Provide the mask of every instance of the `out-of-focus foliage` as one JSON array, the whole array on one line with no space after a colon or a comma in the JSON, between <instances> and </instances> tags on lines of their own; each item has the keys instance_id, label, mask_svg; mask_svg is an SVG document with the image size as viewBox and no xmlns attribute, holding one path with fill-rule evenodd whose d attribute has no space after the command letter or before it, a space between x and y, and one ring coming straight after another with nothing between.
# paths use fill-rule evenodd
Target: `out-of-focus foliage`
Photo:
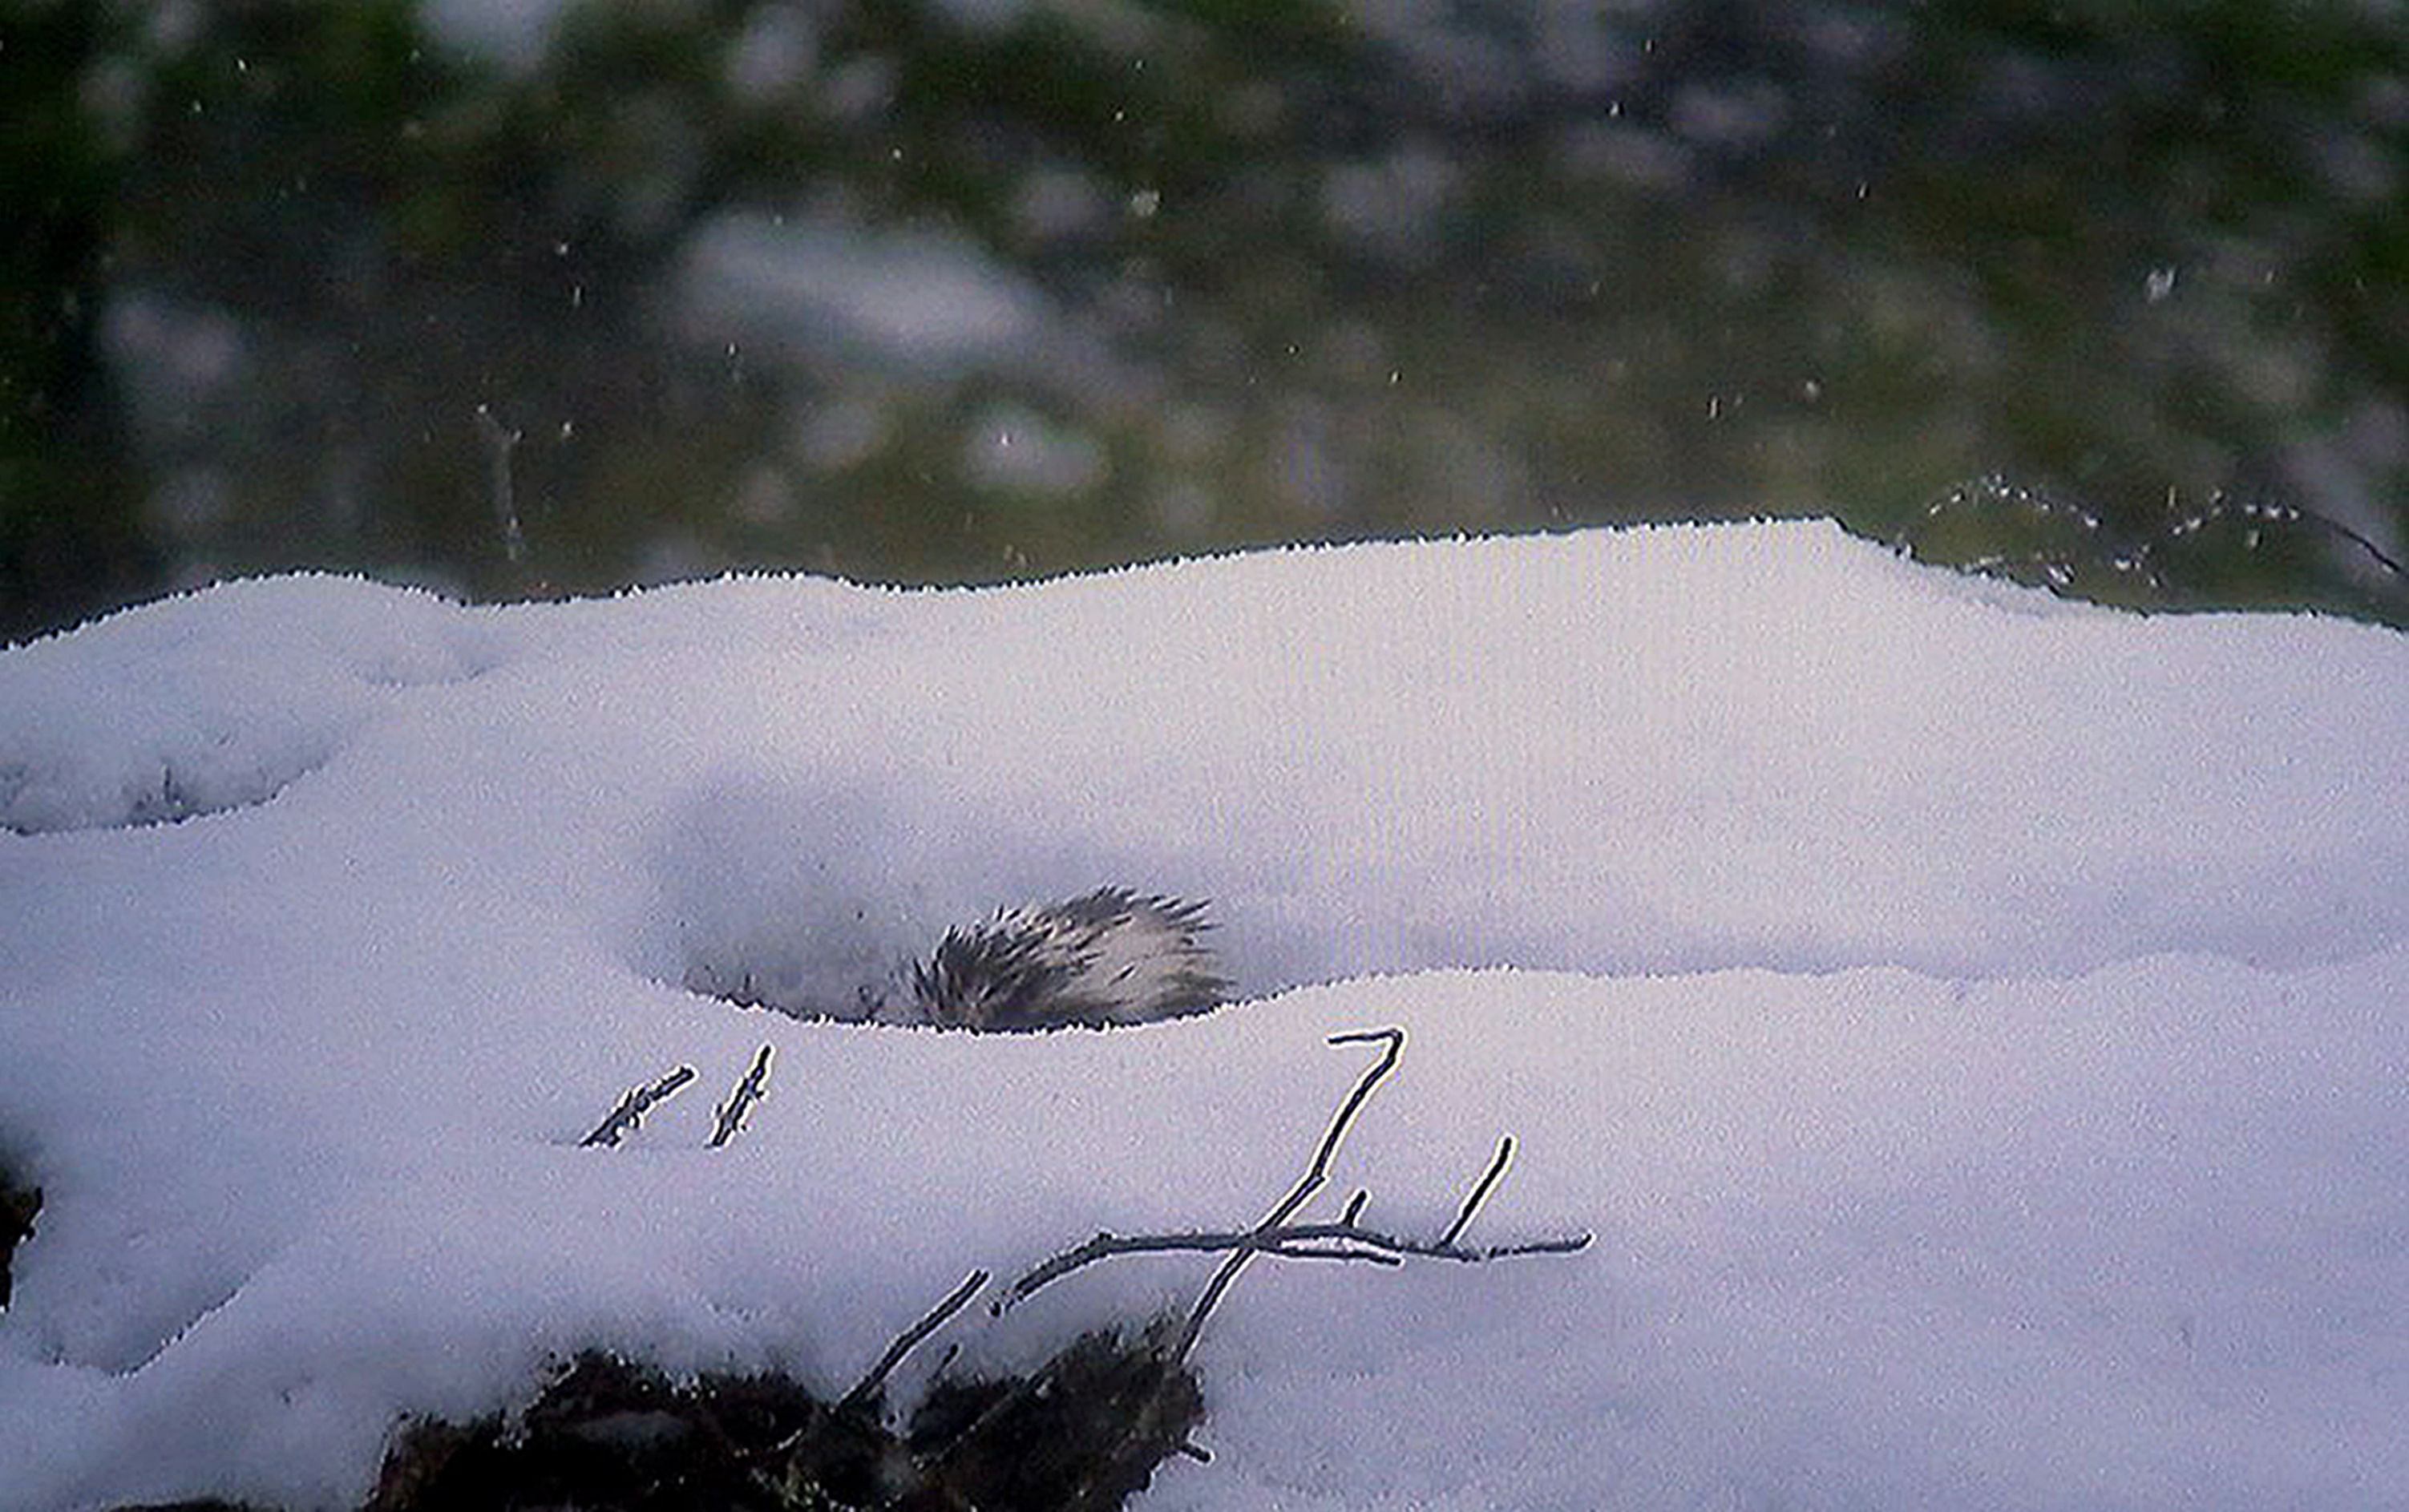
<instances>
[{"instance_id":1,"label":"out-of-focus foliage","mask_svg":"<svg viewBox=\"0 0 2409 1512\"><path fill-rule=\"evenodd\" d=\"M94 345L94 320L101 302L110 200L110 153L88 126L79 85L98 56L100 26L85 7L0 7L0 197L9 225L0 237L0 643L13 634L115 604L154 583L162 568L136 514L137 488L111 391Z\"/></svg>"},{"instance_id":2,"label":"out-of-focus foliage","mask_svg":"<svg viewBox=\"0 0 2409 1512\"><path fill-rule=\"evenodd\" d=\"M111 10L16 0L0 62L26 111L4 148L43 229L9 266L27 299L0 356L0 564L14 633L164 579L309 564L414 575L481 595L584 590L734 566L802 566L875 579L972 581L1272 540L1775 512L1832 512L1868 533L2128 604L2305 603L2409 620L2398 561L2409 483L2409 22L2382 5L1649 2L1600 7L1545 0L691 0L168 3Z\"/></svg>"}]
</instances>

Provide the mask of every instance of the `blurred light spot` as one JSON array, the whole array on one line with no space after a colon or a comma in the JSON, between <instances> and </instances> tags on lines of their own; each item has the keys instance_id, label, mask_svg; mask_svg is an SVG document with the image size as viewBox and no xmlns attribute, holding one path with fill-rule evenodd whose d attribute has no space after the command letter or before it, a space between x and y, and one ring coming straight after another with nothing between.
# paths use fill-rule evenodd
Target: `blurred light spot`
<instances>
[{"instance_id":1,"label":"blurred light spot","mask_svg":"<svg viewBox=\"0 0 2409 1512\"><path fill-rule=\"evenodd\" d=\"M688 241L679 281L680 303L690 335L717 343L741 335L756 356L765 348L799 361L821 358L835 345L866 358L925 370L956 371L996 364L1023 354L1029 337L1045 324L1046 307L1041 295L965 239L935 234L866 231L840 223L796 220L781 224L751 212L726 212L706 223Z\"/></svg>"},{"instance_id":2,"label":"blurred light spot","mask_svg":"<svg viewBox=\"0 0 2409 1512\"><path fill-rule=\"evenodd\" d=\"M844 398L810 406L794 427L792 442L796 454L809 466L825 473L844 470L868 461L886 446L890 429L885 407L863 399Z\"/></svg>"},{"instance_id":3,"label":"blurred light spot","mask_svg":"<svg viewBox=\"0 0 2409 1512\"><path fill-rule=\"evenodd\" d=\"M972 484L988 490L1036 498L1066 499L1088 493L1103 482L1109 471L1102 447L1081 431L1056 425L1020 406L1000 406L988 410L973 430L963 459L964 475Z\"/></svg>"},{"instance_id":4,"label":"blurred light spot","mask_svg":"<svg viewBox=\"0 0 2409 1512\"><path fill-rule=\"evenodd\" d=\"M808 81L816 62L817 39L809 20L799 7L787 5L765 5L755 9L728 54L728 85L738 99L754 106L765 105Z\"/></svg>"}]
</instances>

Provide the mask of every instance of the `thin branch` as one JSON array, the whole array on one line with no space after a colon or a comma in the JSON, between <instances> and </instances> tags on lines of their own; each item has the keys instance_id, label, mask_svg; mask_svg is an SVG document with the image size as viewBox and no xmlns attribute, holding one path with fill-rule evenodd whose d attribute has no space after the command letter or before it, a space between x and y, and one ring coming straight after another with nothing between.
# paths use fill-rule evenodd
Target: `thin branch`
<instances>
[{"instance_id":1,"label":"thin branch","mask_svg":"<svg viewBox=\"0 0 2409 1512\"><path fill-rule=\"evenodd\" d=\"M839 1410L859 1406L869 1402L884 1385L885 1380L912 1349L964 1306L989 1279L989 1272L976 1268L947 1297L895 1339L873 1369L838 1402Z\"/></svg>"},{"instance_id":2,"label":"thin branch","mask_svg":"<svg viewBox=\"0 0 2409 1512\"><path fill-rule=\"evenodd\" d=\"M1366 1073L1332 1121L1306 1177L1300 1184L1299 1190L1307 1195L1326 1179L1328 1165L1352 1119L1376 1086L1392 1071L1401 1057L1406 1038L1403 1029L1392 1028L1377 1030L1354 1031L1329 1036L1326 1043L1334 1045L1377 1042L1385 1045L1381 1059ZM1289 1204L1290 1210L1303 1198L1293 1198Z\"/></svg>"},{"instance_id":3,"label":"thin branch","mask_svg":"<svg viewBox=\"0 0 2409 1512\"><path fill-rule=\"evenodd\" d=\"M1297 1245L1276 1244L1265 1247L1262 1252L1279 1259L1329 1260L1361 1262L1390 1267L1401 1266L1403 1261L1400 1257L1378 1251L1349 1247L1308 1247Z\"/></svg>"},{"instance_id":4,"label":"thin branch","mask_svg":"<svg viewBox=\"0 0 2409 1512\"><path fill-rule=\"evenodd\" d=\"M764 1461L795 1455L835 1418L868 1407L894 1369L910 1351L960 1309L988 1279L988 1272L975 1269L946 1297L891 1343L874 1366L838 1401L829 1415L810 1414L801 1426L779 1439L743 1454L743 1458ZM950 1349L938 1371L954 1358Z\"/></svg>"},{"instance_id":5,"label":"thin branch","mask_svg":"<svg viewBox=\"0 0 2409 1512\"><path fill-rule=\"evenodd\" d=\"M1987 554L1956 564L1963 571L2039 570L2061 584L2076 565L2100 565L2121 573L2138 573L2155 588L2164 591L2170 586L2163 574L2148 564L2161 548L2196 534L2212 522L2237 521L2251 532L2245 544L2257 547L2258 522L2294 526L2322 532L2354 549L2398 583L2409 583L2409 565L2393 555L2369 535L2316 509L2294 503L2248 502L2233 499L2219 489L2204 505L2178 515L2174 490L2170 490L2163 516L2114 532L2126 544L2122 553L2103 554L2094 548L2076 554L2040 547L2023 555ZM1925 528L1946 512L2003 504L2020 506L2042 518L2074 520L2088 536L2099 535L2103 520L2080 505L2057 497L2043 489L2015 484L1996 473L1950 488L1893 536L1893 545L1912 554L1922 547Z\"/></svg>"},{"instance_id":6,"label":"thin branch","mask_svg":"<svg viewBox=\"0 0 2409 1512\"><path fill-rule=\"evenodd\" d=\"M1413 1240L1364 1226L1360 1220L1368 1194L1355 1191L1336 1222L1291 1223L1291 1215L1324 1181L1334 1151L1371 1091L1397 1062L1405 1038L1399 1030L1333 1036L1332 1044L1381 1043L1387 1047L1379 1062L1367 1071L1328 1127L1311 1167L1266 1218L1250 1230L1123 1235L1103 1231L1077 1246L1049 1258L1017 1279L989 1307L990 1314L1000 1316L1051 1283L1098 1261L1124 1255L1167 1253L1225 1253L1229 1256L1193 1311L1174 1358L1184 1358L1211 1308L1251 1256L1262 1252L1278 1259L1354 1260L1392 1264L1406 1257L1474 1262L1527 1255L1577 1253L1594 1238L1586 1232L1493 1246L1465 1246L1458 1242L1509 1165L1514 1143L1507 1135L1444 1234L1436 1242Z\"/></svg>"},{"instance_id":7,"label":"thin branch","mask_svg":"<svg viewBox=\"0 0 2409 1512\"><path fill-rule=\"evenodd\" d=\"M2316 526L2356 546L2380 567L2396 578L2409 580L2409 567L2390 555L2367 536L2347 525L2315 511L2297 506L2290 506L2299 520Z\"/></svg>"},{"instance_id":8,"label":"thin branch","mask_svg":"<svg viewBox=\"0 0 2409 1512\"><path fill-rule=\"evenodd\" d=\"M581 1146L615 1146L626 1134L634 1130L651 1108L678 1090L697 1074L691 1067L681 1065L654 1083L630 1089L606 1117L580 1142Z\"/></svg>"},{"instance_id":9,"label":"thin branch","mask_svg":"<svg viewBox=\"0 0 2409 1512\"><path fill-rule=\"evenodd\" d=\"M1004 1313L1056 1280L1102 1260L1129 1255L1234 1251L1252 1246L1278 1259L1340 1258L1336 1251L1302 1249L1299 1246L1346 1244L1387 1256L1444 1260L1471 1264L1530 1255L1576 1253L1585 1248L1594 1237L1586 1232L1487 1246L1465 1246L1456 1243L1413 1240L1343 1220L1283 1225L1270 1230L1128 1235L1101 1233L1074 1249L1053 1257L1017 1280L991 1307L993 1314Z\"/></svg>"},{"instance_id":10,"label":"thin branch","mask_svg":"<svg viewBox=\"0 0 2409 1512\"><path fill-rule=\"evenodd\" d=\"M1102 1231L1082 1245L1049 1259L1017 1279L1006 1292L990 1304L990 1313L999 1317L1049 1283L1098 1260L1118 1255L1143 1253L1220 1252L1242 1245L1248 1235L1241 1232L1214 1232L1150 1235L1127 1237Z\"/></svg>"},{"instance_id":11,"label":"thin branch","mask_svg":"<svg viewBox=\"0 0 2409 1512\"><path fill-rule=\"evenodd\" d=\"M1503 1137L1493 1160L1464 1202L1456 1218L1438 1242L1441 1248L1451 1247L1470 1222L1480 1205L1506 1170L1513 1150L1513 1141L1510 1134Z\"/></svg>"},{"instance_id":12,"label":"thin branch","mask_svg":"<svg viewBox=\"0 0 2409 1512\"><path fill-rule=\"evenodd\" d=\"M1102 1231L1082 1246L1047 1260L1019 1278L988 1309L998 1316L1044 1287L1093 1262L1118 1255L1154 1252L1224 1252L1228 1257L1218 1268L1172 1343L1155 1358L1166 1375L1183 1368L1212 1312L1249 1261L1259 1254L1279 1259L1398 1265L1408 1256L1479 1261L1510 1255L1577 1252L1591 1244L1588 1232L1485 1249L1466 1249L1457 1242L1508 1165L1513 1142L1507 1137L1441 1239L1435 1243L1411 1241L1366 1228L1360 1221L1368 1195L1360 1188L1349 1199L1337 1222L1291 1222L1298 1210L1326 1183L1334 1154L1372 1092L1398 1063L1405 1042L1404 1030L1394 1028L1330 1036L1331 1044L1377 1044L1383 1047L1378 1062L1367 1069L1328 1124L1308 1168L1262 1221L1243 1231L1123 1236ZM1106 1463L1118 1463L1123 1448L1147 1432L1162 1398L1157 1390L1139 1403ZM1041 1389L1033 1376L986 1411L956 1442L965 1442L1019 1395ZM1075 1506L1089 1506L1094 1488L1093 1477L1072 1498ZM1204 1460L1204 1453L1182 1443L1178 1449Z\"/></svg>"},{"instance_id":13,"label":"thin branch","mask_svg":"<svg viewBox=\"0 0 2409 1512\"><path fill-rule=\"evenodd\" d=\"M1256 1252L1263 1248L1263 1236L1282 1226L1326 1180L1329 1164L1352 1121L1377 1085L1393 1070L1401 1055L1406 1034L1400 1028L1330 1036L1330 1044L1378 1043L1385 1046L1379 1061L1367 1071L1330 1123L1312 1163L1289 1194L1259 1223L1248 1241L1235 1247L1204 1289L1168 1356L1173 1362L1183 1362L1191 1351L1207 1318Z\"/></svg>"},{"instance_id":14,"label":"thin branch","mask_svg":"<svg viewBox=\"0 0 2409 1512\"><path fill-rule=\"evenodd\" d=\"M480 402L474 409L475 421L488 449L489 485L498 524L502 529L507 558L514 564L524 561L527 548L512 485L512 454L524 437L524 431L503 425L493 414L490 405Z\"/></svg>"},{"instance_id":15,"label":"thin branch","mask_svg":"<svg viewBox=\"0 0 2409 1512\"><path fill-rule=\"evenodd\" d=\"M772 1045L763 1044L745 1075L718 1111L714 1130L708 1143L710 1147L716 1148L726 1145L742 1125L752 1105L762 1096L772 1056Z\"/></svg>"}]
</instances>

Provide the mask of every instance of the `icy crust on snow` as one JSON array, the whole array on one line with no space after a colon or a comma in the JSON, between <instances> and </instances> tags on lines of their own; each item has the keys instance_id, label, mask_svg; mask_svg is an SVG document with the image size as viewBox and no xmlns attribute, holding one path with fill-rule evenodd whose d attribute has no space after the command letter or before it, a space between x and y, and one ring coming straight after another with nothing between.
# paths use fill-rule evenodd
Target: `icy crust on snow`
<instances>
[{"instance_id":1,"label":"icy crust on snow","mask_svg":"<svg viewBox=\"0 0 2409 1512\"><path fill-rule=\"evenodd\" d=\"M974 1264L1006 1276L1094 1232L1237 1227L1284 1192L1369 1052L1324 1045L1332 1030L1400 1024L1412 1043L1351 1137L1323 1205L1368 1187L1367 1222L1434 1235L1509 1130L1519 1154L1475 1241L1594 1231L1587 1253L1470 1266L1258 1265L1204 1338L1211 1464L1167 1468L1147 1507L2378 1506L2409 1470L2396 1425L2409 1415L2409 649L2396 634L2304 617L2129 618L1917 569L1817 525L1266 553L993 592L899 594L811 580L737 580L584 603L476 610L354 581L232 584L0 655L0 1155L48 1194L0 1330L0 1501L39 1510L207 1495L296 1506L355 1505L400 1414L466 1417L527 1399L548 1357L617 1346L675 1369L779 1366L840 1388ZM685 990L698 964L767 972L816 1001L851 1001L957 924L1111 883L1213 901L1224 963L1248 1002L1146 1029L995 1037L791 1019ZM972 1359L1030 1360L1085 1326L1189 1302L1210 1268L1191 1256L1096 1266L996 1325L960 1324ZM616 1150L576 1147L623 1090L685 1063L699 1076ZM769 1095L731 1147L706 1150L714 1107L765 1041L777 1048ZM211 800L138 828L159 770Z\"/></svg>"}]
</instances>

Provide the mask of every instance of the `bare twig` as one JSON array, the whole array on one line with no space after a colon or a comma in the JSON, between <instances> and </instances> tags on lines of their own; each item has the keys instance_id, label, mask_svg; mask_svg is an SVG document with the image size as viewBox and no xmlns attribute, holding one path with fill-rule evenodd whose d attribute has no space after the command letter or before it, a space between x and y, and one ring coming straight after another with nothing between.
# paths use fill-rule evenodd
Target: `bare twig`
<instances>
[{"instance_id":1,"label":"bare twig","mask_svg":"<svg viewBox=\"0 0 2409 1512\"><path fill-rule=\"evenodd\" d=\"M871 1405L892 1371L916 1346L967 1303L989 1277L986 1270L974 1270L946 1297L896 1338L870 1371L836 1402L829 1418L815 1413L801 1426L780 1439L743 1454L747 1460L769 1461L795 1455L810 1440L828 1428L832 1418L856 1413Z\"/></svg>"},{"instance_id":2,"label":"bare twig","mask_svg":"<svg viewBox=\"0 0 2409 1512\"><path fill-rule=\"evenodd\" d=\"M772 1045L763 1044L745 1075L718 1110L714 1130L708 1143L710 1147L716 1148L726 1145L742 1125L752 1105L762 1096L772 1056Z\"/></svg>"},{"instance_id":3,"label":"bare twig","mask_svg":"<svg viewBox=\"0 0 2409 1512\"><path fill-rule=\"evenodd\" d=\"M524 438L524 431L503 425L493 414L490 405L481 402L475 407L474 415L481 435L488 449L489 485L498 524L503 531L505 553L513 565L525 560L527 546L514 497L512 466L512 453Z\"/></svg>"},{"instance_id":4,"label":"bare twig","mask_svg":"<svg viewBox=\"0 0 2409 1512\"><path fill-rule=\"evenodd\" d=\"M989 1306L992 1314L1002 1315L1053 1281L1096 1261L1116 1256L1145 1253L1220 1252L1237 1247L1248 1240L1249 1232L1225 1231L1125 1236L1101 1231L1075 1248L1058 1254L1021 1276Z\"/></svg>"},{"instance_id":5,"label":"bare twig","mask_svg":"<svg viewBox=\"0 0 2409 1512\"><path fill-rule=\"evenodd\" d=\"M862 1405L873 1399L893 1370L912 1349L961 1308L989 1280L989 1272L976 1268L948 1296L896 1338L874 1366L839 1402L840 1410Z\"/></svg>"},{"instance_id":6,"label":"bare twig","mask_svg":"<svg viewBox=\"0 0 2409 1512\"><path fill-rule=\"evenodd\" d=\"M2378 566L2397 579L2409 580L2409 567L2389 554L2366 535L2345 524L2315 511L2298 506L2286 506L2294 519L2319 527L2357 547Z\"/></svg>"},{"instance_id":7,"label":"bare twig","mask_svg":"<svg viewBox=\"0 0 2409 1512\"><path fill-rule=\"evenodd\" d=\"M1374 1250L1336 1246L1312 1246L1299 1244L1282 1243L1265 1246L1262 1252L1280 1259L1330 1260L1347 1262L1360 1262L1395 1268L1404 1262L1399 1257Z\"/></svg>"},{"instance_id":8,"label":"bare twig","mask_svg":"<svg viewBox=\"0 0 2409 1512\"><path fill-rule=\"evenodd\" d=\"M1479 1208L1504 1173L1512 1155L1513 1142L1511 1135L1502 1137L1497 1152L1491 1164L1464 1202L1454 1221L1437 1242L1441 1249L1451 1247L1473 1218Z\"/></svg>"},{"instance_id":9,"label":"bare twig","mask_svg":"<svg viewBox=\"0 0 2409 1512\"><path fill-rule=\"evenodd\" d=\"M2009 507L2019 509L2028 519L2072 526L2077 542L2038 546L2029 552L1987 554L1955 564L1962 569L1982 572L2037 572L2060 588L2070 584L2079 567L2102 567L2120 574L2136 574L2159 593L2183 590L2159 566L2175 544L2195 536L2213 523L2233 523L2244 531L2244 546L2256 549L2264 526L2293 526L2318 532L2355 550L2398 583L2409 584L2409 567L2363 532L2314 508L2294 503L2238 499L2218 489L2202 505L2183 510L2171 487L2161 514L2116 526L2082 505L2038 487L2020 484L1995 473L1955 486L1932 501L1895 535L1892 544L1913 554L1923 549L1926 528L1944 515Z\"/></svg>"},{"instance_id":10,"label":"bare twig","mask_svg":"<svg viewBox=\"0 0 2409 1512\"><path fill-rule=\"evenodd\" d=\"M1168 1356L1173 1362L1184 1362L1213 1309L1250 1260L1266 1246L1266 1235L1282 1226L1326 1180L1329 1164L1350 1124L1373 1090L1396 1066L1406 1039L1403 1030L1391 1029L1330 1036L1329 1044L1379 1043L1385 1046L1379 1061L1364 1074L1332 1120L1308 1170L1244 1242L1235 1247L1204 1289Z\"/></svg>"},{"instance_id":11,"label":"bare twig","mask_svg":"<svg viewBox=\"0 0 2409 1512\"><path fill-rule=\"evenodd\" d=\"M580 1142L581 1146L615 1146L624 1136L637 1128L644 1115L654 1106L684 1087L696 1073L692 1068L681 1065L654 1083L630 1089L606 1117Z\"/></svg>"},{"instance_id":12,"label":"bare twig","mask_svg":"<svg viewBox=\"0 0 2409 1512\"><path fill-rule=\"evenodd\" d=\"M1532 1255L1577 1253L1594 1239L1589 1233L1556 1236L1492 1246L1476 1246L1408 1239L1349 1221L1287 1224L1271 1230L1129 1235L1100 1233L1074 1249L1056 1256L1021 1276L990 1307L998 1315L1008 1310L1048 1284L1104 1259L1138 1254L1226 1252L1258 1244L1262 1251L1281 1259L1405 1257L1472 1263ZM1360 1246L1361 1253L1301 1249L1296 1246L1343 1244Z\"/></svg>"},{"instance_id":13,"label":"bare twig","mask_svg":"<svg viewBox=\"0 0 2409 1512\"><path fill-rule=\"evenodd\" d=\"M1366 1072L1327 1129L1310 1167L1265 1219L1249 1230L1122 1235L1102 1231L1085 1243L1048 1259L1019 1277L990 1304L989 1313L1000 1316L1046 1286L1094 1262L1119 1256L1156 1253L1224 1253L1229 1256L1201 1297L1176 1348L1175 1360L1190 1351L1204 1319L1243 1267L1256 1253L1290 1260L1332 1260L1392 1265L1407 1257L1473 1262L1531 1255L1577 1253L1593 1242L1586 1232L1492 1246L1466 1246L1459 1241L1509 1165L1515 1142L1507 1135L1447 1230L1436 1241L1413 1240L1366 1226L1361 1220L1368 1193L1357 1189L1335 1222L1292 1222L1294 1212L1325 1182L1334 1151L1374 1087L1392 1070L1403 1049L1403 1031L1392 1030L1334 1036L1332 1044L1379 1043L1386 1046L1380 1060Z\"/></svg>"},{"instance_id":14,"label":"bare twig","mask_svg":"<svg viewBox=\"0 0 2409 1512\"><path fill-rule=\"evenodd\" d=\"M1332 1044L1376 1044L1383 1047L1380 1057L1361 1077L1330 1121L1307 1168L1261 1222L1242 1231L1122 1236L1104 1231L1030 1270L989 1304L989 1315L1001 1315L1049 1284L1105 1258L1140 1253L1220 1253L1226 1255L1176 1334L1153 1355L1167 1381L1182 1372L1205 1322L1248 1263L1258 1254L1284 1260L1356 1262L1392 1267L1411 1257L1474 1262L1509 1256L1579 1252L1592 1242L1588 1232L1480 1249L1464 1246L1461 1237L1511 1161L1512 1140L1506 1139L1443 1235L1436 1242L1411 1240L1367 1227L1360 1220L1369 1197L1360 1188L1349 1198L1337 1221L1298 1222L1294 1216L1327 1181L1335 1153L1372 1092L1397 1065L1406 1038L1401 1029L1332 1035ZM1046 1389L1044 1372L1032 1375L990 1404L951 1442L954 1447L973 1441L1023 1399ZM1118 1464L1127 1447L1157 1430L1164 1398L1159 1390L1137 1403L1111 1453L1102 1456L1100 1465ZM873 1383L928 1332L964 1303L976 1286L968 1283L932 1315L933 1321L902 1339L873 1376ZM1076 1489L1067 1505L1085 1509L1095 1503L1101 1469ZM1173 1449L1204 1461L1205 1453L1183 1439Z\"/></svg>"}]
</instances>

